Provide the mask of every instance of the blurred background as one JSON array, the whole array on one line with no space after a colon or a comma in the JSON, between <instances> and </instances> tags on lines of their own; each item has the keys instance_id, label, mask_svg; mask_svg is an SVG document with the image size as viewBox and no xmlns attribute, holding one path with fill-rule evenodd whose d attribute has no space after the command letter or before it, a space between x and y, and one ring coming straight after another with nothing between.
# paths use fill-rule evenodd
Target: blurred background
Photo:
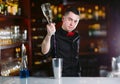
<instances>
[{"instance_id":1,"label":"blurred background","mask_svg":"<svg viewBox=\"0 0 120 84\"><path fill-rule=\"evenodd\" d=\"M100 72L105 72L105 74L101 76L105 76L106 76L107 72L111 72L111 61L112 57L118 57L120 54L120 42L119 38L120 34L120 28L119 30L120 24L120 6L118 2L120 0L111 0L113 1L107 0L0 0L0 69L1 75L6 76L14 76L19 75L19 71L21 59L22 51L21 45L24 44L25 46L26 53L25 54L27 55L28 67L30 71L30 75L33 76L39 76L43 77L50 76L52 75L51 58L49 57L47 58L42 55L41 50L41 43L44 38L46 34L46 27L47 21L43 15L41 8L41 4L49 2L51 5L51 7L53 15L53 20L56 24L56 28L59 28L61 24L62 13L66 7L73 6L77 7L80 12L80 18L81 18L76 30L78 31L81 37L80 44L80 52L79 57L80 55L81 76L92 77L100 77L101 75Z\"/></svg>"}]
</instances>

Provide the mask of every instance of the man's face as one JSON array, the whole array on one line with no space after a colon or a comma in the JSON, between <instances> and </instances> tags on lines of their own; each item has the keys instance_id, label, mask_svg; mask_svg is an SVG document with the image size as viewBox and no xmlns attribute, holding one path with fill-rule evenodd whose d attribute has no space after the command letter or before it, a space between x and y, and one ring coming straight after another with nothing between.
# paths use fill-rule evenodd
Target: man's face
<instances>
[{"instance_id":1,"label":"man's face","mask_svg":"<svg viewBox=\"0 0 120 84\"><path fill-rule=\"evenodd\" d=\"M80 19L80 16L73 13L74 12L69 12L69 14L68 14L64 16L63 15L62 22L63 20L62 28L66 31L70 32L74 30L78 24Z\"/></svg>"}]
</instances>

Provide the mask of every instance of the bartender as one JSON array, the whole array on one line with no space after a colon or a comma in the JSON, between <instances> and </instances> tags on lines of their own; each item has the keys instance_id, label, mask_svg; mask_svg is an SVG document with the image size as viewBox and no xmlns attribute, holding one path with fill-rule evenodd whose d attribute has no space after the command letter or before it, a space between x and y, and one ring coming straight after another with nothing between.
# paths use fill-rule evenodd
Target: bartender
<instances>
[{"instance_id":1,"label":"bartender","mask_svg":"<svg viewBox=\"0 0 120 84\"><path fill-rule=\"evenodd\" d=\"M43 54L48 57L49 56L61 58L63 59L63 63L62 76L67 77L78 77L80 72L79 63L79 45L80 37L77 31L76 33L75 30L79 22L80 18L80 14L78 10L76 9L78 8L72 7L67 7L65 11L62 18L62 26L60 28L56 30L55 23L50 23L46 25L47 29L47 34L42 43L41 49Z\"/></svg>"}]
</instances>

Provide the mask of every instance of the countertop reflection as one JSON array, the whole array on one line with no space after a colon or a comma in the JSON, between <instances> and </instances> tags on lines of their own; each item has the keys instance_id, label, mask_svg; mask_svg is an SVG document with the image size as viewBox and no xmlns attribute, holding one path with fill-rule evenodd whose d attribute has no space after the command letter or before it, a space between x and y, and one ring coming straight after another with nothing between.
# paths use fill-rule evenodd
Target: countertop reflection
<instances>
[{"instance_id":1,"label":"countertop reflection","mask_svg":"<svg viewBox=\"0 0 120 84\"><path fill-rule=\"evenodd\" d=\"M119 84L120 82L120 78L118 77L112 78L114 77L63 77L59 79L55 79L52 77L45 78L44 76L44 78L40 77L30 77L26 78L12 77L0 77L0 84Z\"/></svg>"}]
</instances>

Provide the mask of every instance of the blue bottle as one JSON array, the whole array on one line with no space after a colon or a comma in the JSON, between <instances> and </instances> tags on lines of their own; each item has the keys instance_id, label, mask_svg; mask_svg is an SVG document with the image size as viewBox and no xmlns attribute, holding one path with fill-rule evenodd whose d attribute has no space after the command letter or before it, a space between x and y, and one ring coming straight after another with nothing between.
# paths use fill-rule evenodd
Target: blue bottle
<instances>
[{"instance_id":1,"label":"blue bottle","mask_svg":"<svg viewBox=\"0 0 120 84\"><path fill-rule=\"evenodd\" d=\"M29 77L29 71L27 65L27 59L26 61L27 56L26 55L22 57L22 59L20 69L20 78L25 78Z\"/></svg>"},{"instance_id":2,"label":"blue bottle","mask_svg":"<svg viewBox=\"0 0 120 84\"><path fill-rule=\"evenodd\" d=\"M21 61L20 70L20 78L25 78L29 77L29 73L28 66L27 68L28 62L26 53L26 49L23 43L22 46L22 50L21 57L22 55L21 59L22 57Z\"/></svg>"},{"instance_id":3,"label":"blue bottle","mask_svg":"<svg viewBox=\"0 0 120 84\"><path fill-rule=\"evenodd\" d=\"M20 70L20 78L25 78L29 77L29 70Z\"/></svg>"}]
</instances>

